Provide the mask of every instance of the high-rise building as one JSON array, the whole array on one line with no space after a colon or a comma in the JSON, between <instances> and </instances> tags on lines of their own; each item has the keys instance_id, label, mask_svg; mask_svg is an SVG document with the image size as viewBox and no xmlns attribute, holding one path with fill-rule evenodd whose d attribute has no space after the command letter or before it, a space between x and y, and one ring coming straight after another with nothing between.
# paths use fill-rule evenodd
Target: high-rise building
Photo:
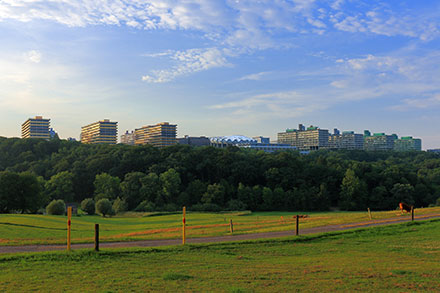
<instances>
[{"instance_id":1,"label":"high-rise building","mask_svg":"<svg viewBox=\"0 0 440 293\"><path fill-rule=\"evenodd\" d=\"M368 151L382 151L393 150L394 148L394 143L397 138L398 140L397 134L387 135L384 133L375 133L371 136L364 136L364 149Z\"/></svg>"},{"instance_id":2,"label":"high-rise building","mask_svg":"<svg viewBox=\"0 0 440 293\"><path fill-rule=\"evenodd\" d=\"M355 131L343 131L341 135L338 130L335 134L331 135L329 135L329 143L328 147L334 149L347 149L352 150L356 149L361 150L364 148L364 136L361 134L357 134L353 132Z\"/></svg>"},{"instance_id":3,"label":"high-rise building","mask_svg":"<svg viewBox=\"0 0 440 293\"><path fill-rule=\"evenodd\" d=\"M278 134L278 143L284 144L288 144L294 146L300 150L316 150L328 147L329 138L329 134L328 130L318 128L320 127L311 126L306 129L300 124L298 130L294 129L288 129L284 132Z\"/></svg>"},{"instance_id":4,"label":"high-rise building","mask_svg":"<svg viewBox=\"0 0 440 293\"><path fill-rule=\"evenodd\" d=\"M107 119L102 120L82 127L81 132L81 142L89 144L117 144L117 122L112 122Z\"/></svg>"},{"instance_id":5,"label":"high-rise building","mask_svg":"<svg viewBox=\"0 0 440 293\"><path fill-rule=\"evenodd\" d=\"M30 118L23 123L22 126L22 138L35 138L50 139L50 119L45 119L41 116L37 116L34 118Z\"/></svg>"},{"instance_id":6,"label":"high-rise building","mask_svg":"<svg viewBox=\"0 0 440 293\"><path fill-rule=\"evenodd\" d=\"M134 131L129 132L128 129L125 134L121 135L121 144L134 145L135 143L135 135Z\"/></svg>"},{"instance_id":7,"label":"high-rise building","mask_svg":"<svg viewBox=\"0 0 440 293\"><path fill-rule=\"evenodd\" d=\"M138 145L148 144L152 145L156 147L164 147L177 144L176 133L177 135L177 125L170 124L167 122L163 122L155 125L145 126L141 128L135 130L135 144Z\"/></svg>"},{"instance_id":8,"label":"high-rise building","mask_svg":"<svg viewBox=\"0 0 440 293\"><path fill-rule=\"evenodd\" d=\"M401 137L401 139L396 139L394 142L394 150L399 151L421 151L422 145L421 139L415 139L411 136L407 136L409 137Z\"/></svg>"}]
</instances>

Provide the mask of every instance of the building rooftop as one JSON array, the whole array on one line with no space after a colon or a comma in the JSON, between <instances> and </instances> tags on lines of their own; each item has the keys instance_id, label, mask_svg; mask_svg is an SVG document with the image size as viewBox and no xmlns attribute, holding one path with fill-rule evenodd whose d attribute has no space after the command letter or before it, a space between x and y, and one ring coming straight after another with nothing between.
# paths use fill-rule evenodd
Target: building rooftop
<instances>
[{"instance_id":1,"label":"building rooftop","mask_svg":"<svg viewBox=\"0 0 440 293\"><path fill-rule=\"evenodd\" d=\"M234 144L247 143L257 143L257 140L241 135L235 135L231 136L226 136L212 137L209 139L213 142L222 143L230 143Z\"/></svg>"}]
</instances>

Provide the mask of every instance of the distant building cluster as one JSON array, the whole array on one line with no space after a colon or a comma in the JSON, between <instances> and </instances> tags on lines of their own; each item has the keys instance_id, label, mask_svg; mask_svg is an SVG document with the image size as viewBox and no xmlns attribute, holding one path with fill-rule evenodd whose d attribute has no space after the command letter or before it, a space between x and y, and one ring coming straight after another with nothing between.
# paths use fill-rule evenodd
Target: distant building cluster
<instances>
[{"instance_id":1,"label":"distant building cluster","mask_svg":"<svg viewBox=\"0 0 440 293\"><path fill-rule=\"evenodd\" d=\"M297 129L288 129L284 132L278 133L278 142L291 145L296 147L300 150L306 151L322 149L338 149L357 150L380 151L392 150L401 151L421 151L422 146L421 139L417 139L410 136L400 138L395 134L387 135L384 133L377 133L371 134L370 130L365 130L363 134L357 134L352 131L347 131L341 132L335 128L332 135L327 129L320 129L319 127L313 126L306 128L300 123Z\"/></svg>"},{"instance_id":2,"label":"distant building cluster","mask_svg":"<svg viewBox=\"0 0 440 293\"><path fill-rule=\"evenodd\" d=\"M271 152L283 150L297 150L301 152L307 152L322 149L339 150L337 149L354 150L381 151L393 150L398 151L421 151L422 147L421 139L406 136L400 138L395 134L388 135L384 133L371 133L368 129L361 134L350 131L340 131L335 128L331 134L328 130L312 125L306 128L303 124L299 124L297 129L287 129L283 132L278 133L276 143L272 143L269 137L258 136L250 138L242 135L213 137L195 137L186 135L181 138L177 138L177 125L165 121L157 124L144 126L131 131L126 131L120 138L120 143L128 145L152 145L156 147L164 147L179 144L194 146L212 146L220 148L234 146ZM93 144L117 144L118 122L105 119L81 127L80 143ZM50 119L45 119L40 115L25 121L22 125L22 138L34 138L49 139L59 136L50 126ZM440 154L440 148L427 151ZM74 137L67 140L75 141Z\"/></svg>"},{"instance_id":3,"label":"distant building cluster","mask_svg":"<svg viewBox=\"0 0 440 293\"><path fill-rule=\"evenodd\" d=\"M297 150L297 147L287 144L274 143L270 143L270 138L266 138L261 136L257 137L250 138L245 136L237 135L239 136L232 136L212 137L210 140L210 145L216 147L222 148L230 146L236 146L242 148L246 148L265 151L266 152L271 152L285 150Z\"/></svg>"},{"instance_id":4,"label":"distant building cluster","mask_svg":"<svg viewBox=\"0 0 440 293\"><path fill-rule=\"evenodd\" d=\"M127 131L124 135L121 136L121 144L138 145L149 144L158 147L162 147L177 144L176 133L177 125L170 124L167 122L163 122L155 125L145 126L130 132ZM117 144L118 122L110 121L108 118L100 121L94 122L85 126L81 127L80 142L87 144ZM39 138L48 140L58 135L56 133L50 126L50 119L45 119L41 116L37 116L34 118L30 118L22 124L22 138ZM75 138L68 138L69 141L75 141Z\"/></svg>"}]
</instances>

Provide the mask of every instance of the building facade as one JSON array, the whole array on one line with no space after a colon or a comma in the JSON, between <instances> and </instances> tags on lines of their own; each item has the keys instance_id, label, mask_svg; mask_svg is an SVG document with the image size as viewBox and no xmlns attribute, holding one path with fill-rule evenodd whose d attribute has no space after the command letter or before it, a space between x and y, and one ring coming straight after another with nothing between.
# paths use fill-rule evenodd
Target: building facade
<instances>
[{"instance_id":1,"label":"building facade","mask_svg":"<svg viewBox=\"0 0 440 293\"><path fill-rule=\"evenodd\" d=\"M135 144L138 145L150 144L156 147L164 147L173 145L177 144L176 133L177 135L177 125L173 124L169 124L168 122L163 122L155 125L145 126L141 128L135 130Z\"/></svg>"},{"instance_id":2,"label":"building facade","mask_svg":"<svg viewBox=\"0 0 440 293\"><path fill-rule=\"evenodd\" d=\"M320 127L311 126L306 129L301 123L297 129L288 129L284 132L278 133L278 143L291 145L295 147L300 150L317 150L323 148L327 148L329 144L329 134L328 130L318 128Z\"/></svg>"},{"instance_id":3,"label":"building facade","mask_svg":"<svg viewBox=\"0 0 440 293\"><path fill-rule=\"evenodd\" d=\"M415 139L411 136L407 136L409 137L401 137L400 139L396 139L394 142L394 150L397 151L421 151L422 147L422 144L421 139Z\"/></svg>"},{"instance_id":4,"label":"building facade","mask_svg":"<svg viewBox=\"0 0 440 293\"><path fill-rule=\"evenodd\" d=\"M41 116L37 116L34 118L30 118L23 123L21 127L22 127L22 138L39 138L49 140L51 136L50 133L50 119L45 119Z\"/></svg>"},{"instance_id":5,"label":"building facade","mask_svg":"<svg viewBox=\"0 0 440 293\"><path fill-rule=\"evenodd\" d=\"M251 137L257 141L257 143L266 144L270 144L270 139L269 137L258 136L254 137Z\"/></svg>"},{"instance_id":6,"label":"building facade","mask_svg":"<svg viewBox=\"0 0 440 293\"><path fill-rule=\"evenodd\" d=\"M210 145L210 141L208 137L200 136L202 137L191 137L187 135L185 137L177 139L177 143L180 144L195 146L208 146Z\"/></svg>"},{"instance_id":7,"label":"building facade","mask_svg":"<svg viewBox=\"0 0 440 293\"><path fill-rule=\"evenodd\" d=\"M394 143L398 138L397 134L387 135L384 133L375 133L371 136L367 136L369 135L364 136L364 150L371 151L385 151L394 150Z\"/></svg>"},{"instance_id":8,"label":"building facade","mask_svg":"<svg viewBox=\"0 0 440 293\"><path fill-rule=\"evenodd\" d=\"M364 147L364 136L361 134L357 134L353 132L355 131L345 131L340 134L339 130L335 129L334 134L330 134L329 137L329 143L328 148L333 149L337 149L358 150L362 150Z\"/></svg>"},{"instance_id":9,"label":"building facade","mask_svg":"<svg viewBox=\"0 0 440 293\"><path fill-rule=\"evenodd\" d=\"M93 123L82 127L81 132L81 142L88 144L117 144L117 122L112 122L108 119L104 119L104 120Z\"/></svg>"},{"instance_id":10,"label":"building facade","mask_svg":"<svg viewBox=\"0 0 440 293\"><path fill-rule=\"evenodd\" d=\"M295 147L287 144L271 143L258 143L254 144L243 144L238 147L243 148L247 148L256 150L260 150L269 153L279 151L295 151L298 149Z\"/></svg>"},{"instance_id":11,"label":"building facade","mask_svg":"<svg viewBox=\"0 0 440 293\"><path fill-rule=\"evenodd\" d=\"M214 137L210 138L211 146L221 148L225 148L231 146L235 146L241 148L245 148L249 149L260 150L266 152L284 151L291 150L297 150L297 148L293 146L287 144L283 144L277 143L278 144L270 143L265 143L268 141L263 139L264 143L260 143L257 137L251 138L245 136L239 135L229 136Z\"/></svg>"},{"instance_id":12,"label":"building facade","mask_svg":"<svg viewBox=\"0 0 440 293\"><path fill-rule=\"evenodd\" d=\"M125 134L121 135L121 144L134 145L135 143L135 135L134 131L129 132L128 129Z\"/></svg>"}]
</instances>

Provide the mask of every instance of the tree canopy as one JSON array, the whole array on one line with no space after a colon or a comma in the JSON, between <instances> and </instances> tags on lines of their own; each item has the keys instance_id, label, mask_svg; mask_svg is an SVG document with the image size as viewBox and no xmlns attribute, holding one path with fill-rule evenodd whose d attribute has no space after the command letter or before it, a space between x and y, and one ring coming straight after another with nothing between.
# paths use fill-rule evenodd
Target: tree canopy
<instances>
[{"instance_id":1,"label":"tree canopy","mask_svg":"<svg viewBox=\"0 0 440 293\"><path fill-rule=\"evenodd\" d=\"M106 199L112 202L119 198L117 206L122 202L127 210L170 210L185 205L190 208L204 210L218 210L235 208L257 210L326 210L333 208L348 210L362 210L368 207L373 210L395 209L400 200L419 207L435 204L440 195L440 156L424 152L378 152L356 151L316 151L306 155L291 151L273 153L230 147L222 149L210 147L194 147L179 145L159 149L151 146L103 145L89 145L61 140L0 138L0 213L15 212L34 212L55 198L78 203L87 198Z\"/></svg>"}]
</instances>

